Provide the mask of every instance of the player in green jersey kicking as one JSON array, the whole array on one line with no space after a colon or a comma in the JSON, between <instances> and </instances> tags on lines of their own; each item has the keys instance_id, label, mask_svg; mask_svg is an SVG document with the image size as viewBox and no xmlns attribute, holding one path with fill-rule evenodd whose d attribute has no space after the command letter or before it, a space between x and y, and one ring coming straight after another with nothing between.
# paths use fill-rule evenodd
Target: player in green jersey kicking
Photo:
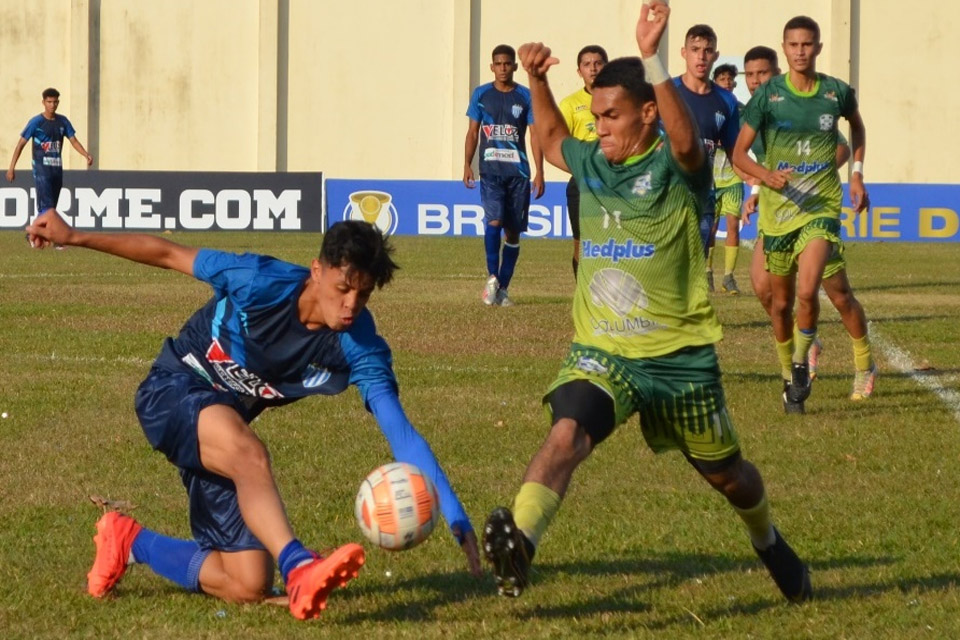
<instances>
[{"instance_id":1,"label":"player in green jersey kicking","mask_svg":"<svg viewBox=\"0 0 960 640\"><path fill-rule=\"evenodd\" d=\"M851 399L856 401L868 399L873 391L877 372L877 368L872 357L867 321L863 307L855 297L847 276L845 260L842 254L838 254L827 262L823 276L822 286L831 302L838 312L852 342L856 372ZM757 88L772 77L780 74L777 52L765 46L757 46L750 49L744 56L745 79L748 90L752 96ZM769 315L771 311L771 292L769 275L764 268L765 256L763 250L763 229L759 228L750 270L751 280L755 294ZM815 379L820 354L823 348L819 337L811 346L808 356L810 378ZM850 157L850 148L845 138L838 131L838 142L836 160L838 168L843 166ZM759 191L758 185L744 203L744 223L749 225L749 218L756 210ZM763 164L765 156L761 137L757 137L751 148L759 163ZM791 403L785 400L785 409L792 413L803 413L803 403ZM790 371L785 371L785 380L789 379Z\"/></svg>"},{"instance_id":2,"label":"player in green jersey kicking","mask_svg":"<svg viewBox=\"0 0 960 640\"><path fill-rule=\"evenodd\" d=\"M788 21L783 31L783 50L790 69L788 74L776 76L757 89L743 112L744 122L733 152L733 165L762 182L760 197L760 227L763 232L763 248L771 289L771 317L777 349L785 379L790 374L783 395L786 410L808 399L811 389L808 354L816 338L819 309L818 295L827 262L843 252L840 228L842 190L836 160L839 116L850 121L854 164L849 187L853 210L858 213L868 207L868 198L861 171L865 152L865 129L852 88L841 80L816 72L816 59L822 49L819 26L811 19L801 15ZM763 166L751 159L747 153L759 134L766 153ZM796 301L796 328L794 324L794 301Z\"/></svg>"},{"instance_id":3,"label":"player in green jersey kicking","mask_svg":"<svg viewBox=\"0 0 960 640\"><path fill-rule=\"evenodd\" d=\"M547 70L558 61L542 43L525 44L519 56L529 75L533 107L544 155L552 164L576 177L581 192L581 258L573 307L575 338L558 376L543 399L553 423L546 440L529 464L512 510L500 506L488 516L483 535L483 551L492 568L501 595L518 596L528 584L530 564L539 541L558 510L576 467L618 426L637 413L644 438L655 453L677 448L704 479L725 497L746 525L752 543L782 593L792 601L803 601L812 595L808 570L773 525L761 475L741 454L738 438L726 408L714 344L721 339L721 329L708 300L700 219L713 179L696 123L656 54L670 12L666 4L657 0L642 7L636 36L643 59L623 58L609 62L596 78L591 105L599 140L587 143L570 136L548 86Z\"/></svg>"}]
</instances>

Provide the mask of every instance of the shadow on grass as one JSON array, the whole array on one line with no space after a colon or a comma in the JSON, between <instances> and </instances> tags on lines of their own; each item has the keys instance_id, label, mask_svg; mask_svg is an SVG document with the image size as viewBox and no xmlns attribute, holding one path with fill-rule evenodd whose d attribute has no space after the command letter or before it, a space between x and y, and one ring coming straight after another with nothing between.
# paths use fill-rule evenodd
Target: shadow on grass
<instances>
[{"instance_id":1,"label":"shadow on grass","mask_svg":"<svg viewBox=\"0 0 960 640\"><path fill-rule=\"evenodd\" d=\"M864 292L887 291L901 289L912 291L916 289L927 288L948 288L960 286L960 281L954 280L936 280L938 281L916 282L899 282L874 285L857 286L854 290L855 292Z\"/></svg>"}]
</instances>

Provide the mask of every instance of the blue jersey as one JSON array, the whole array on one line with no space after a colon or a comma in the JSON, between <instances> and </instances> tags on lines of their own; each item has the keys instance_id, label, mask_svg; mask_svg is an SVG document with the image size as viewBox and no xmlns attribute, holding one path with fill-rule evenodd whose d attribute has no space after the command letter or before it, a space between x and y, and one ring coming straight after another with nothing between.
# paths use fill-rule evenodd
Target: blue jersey
<instances>
[{"instance_id":1,"label":"blue jersey","mask_svg":"<svg viewBox=\"0 0 960 640\"><path fill-rule=\"evenodd\" d=\"M33 139L32 158L32 165L34 174L54 174L62 172L62 158L61 154L63 138L71 139L77 134L72 125L66 117L55 113L54 118L49 120L40 114L31 119L27 124L21 134L24 139Z\"/></svg>"},{"instance_id":2,"label":"blue jersey","mask_svg":"<svg viewBox=\"0 0 960 640\"><path fill-rule=\"evenodd\" d=\"M716 148L721 145L731 155L740 129L738 102L734 94L711 82L711 92L704 94L694 93L682 83L682 77L674 77L674 83L681 97L690 108L697 123L706 152L708 166L713 167Z\"/></svg>"},{"instance_id":3,"label":"blue jersey","mask_svg":"<svg viewBox=\"0 0 960 640\"><path fill-rule=\"evenodd\" d=\"M495 88L494 83L489 83L474 89L466 115L472 120L480 123L479 166L480 175L494 175L508 177L530 177L530 169L525 147L525 138L527 126L533 123L532 105L529 90L521 85L515 85L512 91L502 92Z\"/></svg>"},{"instance_id":4,"label":"blue jersey","mask_svg":"<svg viewBox=\"0 0 960 640\"><path fill-rule=\"evenodd\" d=\"M350 385L356 385L367 408L373 412L397 459L417 466L433 480L440 496L441 508L450 526L459 526L464 533L470 530L469 520L428 445L407 420L399 404L390 350L384 339L377 334L372 314L364 308L347 331L310 330L299 320L298 301L311 272L306 268L257 254L235 254L203 249L197 253L193 268L195 277L212 285L215 296L187 320L176 338L167 338L153 366L174 372L191 371L215 388L233 394L247 409L244 417L250 420L268 407L282 405L313 394L338 395Z\"/></svg>"}]
</instances>

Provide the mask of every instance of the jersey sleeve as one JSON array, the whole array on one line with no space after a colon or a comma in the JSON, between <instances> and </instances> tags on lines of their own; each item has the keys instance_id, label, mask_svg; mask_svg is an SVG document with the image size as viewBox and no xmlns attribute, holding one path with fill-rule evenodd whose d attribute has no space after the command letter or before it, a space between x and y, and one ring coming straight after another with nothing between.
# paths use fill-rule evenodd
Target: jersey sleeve
<instances>
[{"instance_id":1,"label":"jersey sleeve","mask_svg":"<svg viewBox=\"0 0 960 640\"><path fill-rule=\"evenodd\" d=\"M521 85L523 95L526 103L527 115L526 121L528 126L534 124L534 118L532 100L532 96L529 90Z\"/></svg>"},{"instance_id":2,"label":"jersey sleeve","mask_svg":"<svg viewBox=\"0 0 960 640\"><path fill-rule=\"evenodd\" d=\"M199 280L209 283L220 296L228 296L242 308L273 304L286 297L305 280L307 272L305 268L289 264L270 257L251 253L237 254L207 249L201 249L196 256L193 267L194 276Z\"/></svg>"},{"instance_id":3,"label":"jersey sleeve","mask_svg":"<svg viewBox=\"0 0 960 640\"><path fill-rule=\"evenodd\" d=\"M64 136L68 139L74 138L76 136L76 132L72 124L69 119L62 115L64 127Z\"/></svg>"},{"instance_id":4,"label":"jersey sleeve","mask_svg":"<svg viewBox=\"0 0 960 640\"><path fill-rule=\"evenodd\" d=\"M564 160L572 175L579 181L582 177L584 173L584 162L589 153L597 146L596 143L589 143L578 140L569 135L561 144L561 149Z\"/></svg>"},{"instance_id":5,"label":"jersey sleeve","mask_svg":"<svg viewBox=\"0 0 960 640\"><path fill-rule=\"evenodd\" d=\"M37 119L43 116L35 116L28 121L21 133L21 138L28 139L32 137L37 124Z\"/></svg>"},{"instance_id":6,"label":"jersey sleeve","mask_svg":"<svg viewBox=\"0 0 960 640\"><path fill-rule=\"evenodd\" d=\"M740 112L735 98L728 91L723 97L728 113L720 132L720 141L723 148L731 155L736 142L740 129Z\"/></svg>"},{"instance_id":7,"label":"jersey sleeve","mask_svg":"<svg viewBox=\"0 0 960 640\"><path fill-rule=\"evenodd\" d=\"M481 87L477 87L473 92L470 99L466 113L467 116L472 120L479 122L482 120L482 114L480 104Z\"/></svg>"},{"instance_id":8,"label":"jersey sleeve","mask_svg":"<svg viewBox=\"0 0 960 640\"><path fill-rule=\"evenodd\" d=\"M768 82L759 87L743 109L741 122L750 126L759 135L764 126L766 118L767 92Z\"/></svg>"},{"instance_id":9,"label":"jersey sleeve","mask_svg":"<svg viewBox=\"0 0 960 640\"><path fill-rule=\"evenodd\" d=\"M687 184L692 191L699 197L704 197L711 190L713 183L712 167L710 162L705 158L701 166L692 172L689 172L680 166L673 154L669 138L664 136L664 145L659 153L665 154L666 160L672 168Z\"/></svg>"},{"instance_id":10,"label":"jersey sleeve","mask_svg":"<svg viewBox=\"0 0 960 640\"><path fill-rule=\"evenodd\" d=\"M347 331L340 333L340 345L350 369L349 384L356 386L366 407L371 410L371 402L379 395L385 393L398 394L398 385L392 367L392 354L386 341L377 333L372 315L368 310L364 310L356 319L353 326Z\"/></svg>"},{"instance_id":11,"label":"jersey sleeve","mask_svg":"<svg viewBox=\"0 0 960 640\"><path fill-rule=\"evenodd\" d=\"M858 103L855 90L845 83L840 83L841 90L837 92L840 111L840 115L848 120L854 115L858 108Z\"/></svg>"}]
</instances>

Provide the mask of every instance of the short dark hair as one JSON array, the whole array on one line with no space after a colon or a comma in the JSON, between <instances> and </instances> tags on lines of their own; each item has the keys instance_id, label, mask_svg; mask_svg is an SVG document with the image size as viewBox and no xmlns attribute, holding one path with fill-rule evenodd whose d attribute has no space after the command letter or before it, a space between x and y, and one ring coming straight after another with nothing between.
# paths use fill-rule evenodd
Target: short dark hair
<instances>
[{"instance_id":1,"label":"short dark hair","mask_svg":"<svg viewBox=\"0 0 960 640\"><path fill-rule=\"evenodd\" d=\"M609 61L607 53L604 48L598 45L587 45L580 50L577 57L577 65L579 66L583 56L590 53L599 55L605 64Z\"/></svg>"},{"instance_id":2,"label":"short dark hair","mask_svg":"<svg viewBox=\"0 0 960 640\"><path fill-rule=\"evenodd\" d=\"M516 53L513 47L509 45L505 44L501 44L496 46L493 50L491 60L493 60L496 56L501 55L508 55L513 62L517 61L516 60Z\"/></svg>"},{"instance_id":3,"label":"short dark hair","mask_svg":"<svg viewBox=\"0 0 960 640\"><path fill-rule=\"evenodd\" d=\"M779 67L777 52L772 48L764 46L755 46L747 51L744 57L744 64L756 60L768 60L774 69Z\"/></svg>"},{"instance_id":4,"label":"short dark hair","mask_svg":"<svg viewBox=\"0 0 960 640\"><path fill-rule=\"evenodd\" d=\"M821 35L818 23L808 16L797 16L790 19L786 24L783 31L784 39L785 39L787 31L791 30L800 29L807 30L813 33L815 41L819 44Z\"/></svg>"},{"instance_id":5,"label":"short dark hair","mask_svg":"<svg viewBox=\"0 0 960 640\"><path fill-rule=\"evenodd\" d=\"M726 74L731 74L735 79L739 72L737 66L733 64L723 64L716 67L713 71L713 79L716 80L720 76Z\"/></svg>"},{"instance_id":6,"label":"short dark hair","mask_svg":"<svg viewBox=\"0 0 960 640\"><path fill-rule=\"evenodd\" d=\"M594 88L609 88L618 86L623 88L634 100L638 106L656 100L652 85L646 82L642 63L640 57L621 57L611 61L601 69L594 82Z\"/></svg>"},{"instance_id":7,"label":"short dark hair","mask_svg":"<svg viewBox=\"0 0 960 640\"><path fill-rule=\"evenodd\" d=\"M394 272L400 267L390 258L394 249L377 227L367 222L356 220L348 220L333 224L324 235L318 259L329 266L348 267L367 274L373 278L377 287L381 288L391 280Z\"/></svg>"},{"instance_id":8,"label":"short dark hair","mask_svg":"<svg viewBox=\"0 0 960 640\"><path fill-rule=\"evenodd\" d=\"M685 36L684 43L692 39L703 39L716 44L718 40L716 33L709 25L703 24L697 24L689 28Z\"/></svg>"},{"instance_id":9,"label":"short dark hair","mask_svg":"<svg viewBox=\"0 0 960 640\"><path fill-rule=\"evenodd\" d=\"M44 90L42 94L43 99L52 98L60 98L60 92L54 88L51 87Z\"/></svg>"}]
</instances>

